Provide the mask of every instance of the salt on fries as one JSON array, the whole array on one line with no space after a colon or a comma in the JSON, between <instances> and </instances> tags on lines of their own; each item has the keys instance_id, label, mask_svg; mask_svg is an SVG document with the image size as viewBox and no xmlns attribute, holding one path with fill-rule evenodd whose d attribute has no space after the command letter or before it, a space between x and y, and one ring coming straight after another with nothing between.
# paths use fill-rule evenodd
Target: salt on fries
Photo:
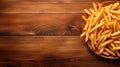
<instances>
[{"instance_id":1,"label":"salt on fries","mask_svg":"<svg viewBox=\"0 0 120 67\"><path fill-rule=\"evenodd\" d=\"M82 16L82 17L86 23L85 24L83 28L83 32L80 36L80 37L84 37L85 35L85 42L92 47L90 48L99 54L99 55L103 55L107 57L120 57L120 18L119 20L120 16L120 3L118 2L115 3L105 6L104 7L102 3L93 3L93 8L88 9L84 9L84 10L87 14L87 16Z\"/></svg>"}]
</instances>

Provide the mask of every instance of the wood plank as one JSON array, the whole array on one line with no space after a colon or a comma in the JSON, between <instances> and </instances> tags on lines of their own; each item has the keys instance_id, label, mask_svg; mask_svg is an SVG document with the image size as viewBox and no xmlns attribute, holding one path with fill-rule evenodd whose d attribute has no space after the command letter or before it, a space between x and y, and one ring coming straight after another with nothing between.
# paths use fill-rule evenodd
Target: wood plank
<instances>
[{"instance_id":1,"label":"wood plank","mask_svg":"<svg viewBox=\"0 0 120 67\"><path fill-rule=\"evenodd\" d=\"M119 67L120 65L120 60L109 60L101 58L95 55L88 49L83 40L83 38L79 38L78 36L10 36L12 37L4 36L0 36L0 60L2 65L18 66L18 65L24 67L29 67L30 63L32 67L42 66L43 67L76 67L74 66L80 67L84 67L89 66L87 65L94 67L92 66L104 67L109 66L114 67L112 66Z\"/></svg>"},{"instance_id":2,"label":"wood plank","mask_svg":"<svg viewBox=\"0 0 120 67\"><path fill-rule=\"evenodd\" d=\"M0 4L0 13L83 13L83 9L88 8L92 6L92 3L88 2L73 3L48 3L34 2L28 1L26 2L15 2L17 3L12 2L6 2L2 4ZM14 5L12 4L14 3Z\"/></svg>"},{"instance_id":3,"label":"wood plank","mask_svg":"<svg viewBox=\"0 0 120 67\"><path fill-rule=\"evenodd\" d=\"M88 0L0 0L2 2L28 2L29 1L36 2L49 3L47 2L52 3L76 3L83 2L87 2ZM103 2L104 0L89 0L90 3L91 2ZM118 0L105 0L107 1L120 1Z\"/></svg>"},{"instance_id":4,"label":"wood plank","mask_svg":"<svg viewBox=\"0 0 120 67\"><path fill-rule=\"evenodd\" d=\"M75 13L77 14L66 13L68 14L62 13L64 14L58 13L54 14L48 13L46 14L0 14L0 35L80 35L82 27L83 21L81 17L82 14L83 16L82 12L81 14Z\"/></svg>"},{"instance_id":5,"label":"wood plank","mask_svg":"<svg viewBox=\"0 0 120 67\"><path fill-rule=\"evenodd\" d=\"M40 1L36 0L37 1L29 0L24 0L26 1L22 0L23 1L19 0L0 0L0 13L83 13L83 9L92 7L92 2L90 1L85 1L81 0L83 1L80 0L80 2L78 2L75 0L76 3L75 4L73 0L66 0L68 1L64 0L59 0L63 2L65 3L55 3L60 1L58 1L51 0L50 1L50 3L49 0L48 1L48 2L44 1L46 2L42 2L41 0ZM96 2L102 2L105 0L99 0ZM52 1L54 2L52 3L51 1ZM95 2L94 0L93 2Z\"/></svg>"}]
</instances>

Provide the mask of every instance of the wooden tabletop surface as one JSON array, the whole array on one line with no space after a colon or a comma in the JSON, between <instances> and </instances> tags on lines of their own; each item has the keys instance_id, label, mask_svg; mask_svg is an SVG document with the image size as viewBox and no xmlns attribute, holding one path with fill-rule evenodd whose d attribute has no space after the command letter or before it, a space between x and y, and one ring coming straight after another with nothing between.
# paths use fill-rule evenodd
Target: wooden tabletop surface
<instances>
[{"instance_id":1,"label":"wooden tabletop surface","mask_svg":"<svg viewBox=\"0 0 120 67\"><path fill-rule=\"evenodd\" d=\"M86 66L94 67L119 67L120 65L120 60L112 60L104 59L98 56L91 52L84 42L83 38L80 38L79 35L81 34L82 26L84 22L81 18L82 17L80 16L85 14L83 10L83 9L92 7L92 3L95 2L103 2L106 0L0 0L0 67L88 67ZM120 1L118 0L109 0L112 1Z\"/></svg>"}]
</instances>

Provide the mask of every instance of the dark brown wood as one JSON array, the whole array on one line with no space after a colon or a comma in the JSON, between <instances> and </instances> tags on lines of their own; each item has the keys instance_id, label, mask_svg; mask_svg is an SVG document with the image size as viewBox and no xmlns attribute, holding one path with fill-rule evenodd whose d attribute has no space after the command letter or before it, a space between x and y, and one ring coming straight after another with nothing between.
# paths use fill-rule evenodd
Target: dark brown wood
<instances>
[{"instance_id":1,"label":"dark brown wood","mask_svg":"<svg viewBox=\"0 0 120 67\"><path fill-rule=\"evenodd\" d=\"M103 59L97 56L90 51L85 44L83 38L81 38L78 36L45 36L8 36L1 36L0 39L0 44L1 42L0 49L0 61L4 61L2 63L6 62L5 64L9 65L13 65L13 66L18 64L19 65L26 66L26 67L30 65L30 66L33 65L33 67L35 67L34 65L42 66L43 64L43 67L51 67L49 66L55 67L59 66L68 67L77 66L82 67L87 66L89 65L90 67L93 66L98 66L103 67L110 66L114 66L118 67L120 62L120 60L116 60L116 61L111 60ZM13 62L10 62L11 61Z\"/></svg>"},{"instance_id":2,"label":"dark brown wood","mask_svg":"<svg viewBox=\"0 0 120 67\"><path fill-rule=\"evenodd\" d=\"M81 15L84 15L81 13L82 14L75 13L77 14L66 13L68 14L64 13L63 14L59 13L51 14L52 13L47 13L45 14L1 14L0 17L0 35L80 35L82 27L83 21L81 18Z\"/></svg>"},{"instance_id":3,"label":"dark brown wood","mask_svg":"<svg viewBox=\"0 0 120 67\"><path fill-rule=\"evenodd\" d=\"M89 49L84 42L83 38L78 37L81 33L82 27L84 22L81 17L81 15L85 15L83 11L83 9L87 8L92 7L92 2L104 2L104 0L0 0L0 67L88 67L86 66L95 67L119 67L120 65L120 60L110 60L104 59L99 57L89 50ZM115 1L120 1L118 0L114 0ZM110 0L110 1L114 1L112 0Z\"/></svg>"},{"instance_id":4,"label":"dark brown wood","mask_svg":"<svg viewBox=\"0 0 120 67\"><path fill-rule=\"evenodd\" d=\"M31 2L27 1L29 2L19 2L15 3L13 2L12 4L12 2L5 3L2 5L1 5L0 9L1 7L0 13L83 13L83 9L86 8L88 8L92 6L93 5L89 5L93 3L92 2L88 2L74 3L47 3L35 2ZM13 3L15 4L13 6ZM35 8L38 7L40 8ZM71 8L72 7L74 8Z\"/></svg>"}]
</instances>

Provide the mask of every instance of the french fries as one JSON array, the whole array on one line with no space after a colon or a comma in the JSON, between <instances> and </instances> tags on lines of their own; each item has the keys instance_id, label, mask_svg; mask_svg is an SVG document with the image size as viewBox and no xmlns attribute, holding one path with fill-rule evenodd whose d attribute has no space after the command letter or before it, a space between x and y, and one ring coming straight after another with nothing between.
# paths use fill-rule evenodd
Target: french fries
<instances>
[{"instance_id":1,"label":"french fries","mask_svg":"<svg viewBox=\"0 0 120 67\"><path fill-rule=\"evenodd\" d=\"M104 7L102 3L93 3L93 8L85 9L83 10L87 13L85 14L88 14L88 17L84 16L82 16L83 20L86 22L83 28L83 32L80 36L80 37L84 37L85 35L85 41L90 47L91 45L91 49L95 51L96 53L97 51L97 54L106 56L107 57L120 57L120 3L118 2L115 3L105 6ZM89 41L89 45L88 43Z\"/></svg>"}]
</instances>

